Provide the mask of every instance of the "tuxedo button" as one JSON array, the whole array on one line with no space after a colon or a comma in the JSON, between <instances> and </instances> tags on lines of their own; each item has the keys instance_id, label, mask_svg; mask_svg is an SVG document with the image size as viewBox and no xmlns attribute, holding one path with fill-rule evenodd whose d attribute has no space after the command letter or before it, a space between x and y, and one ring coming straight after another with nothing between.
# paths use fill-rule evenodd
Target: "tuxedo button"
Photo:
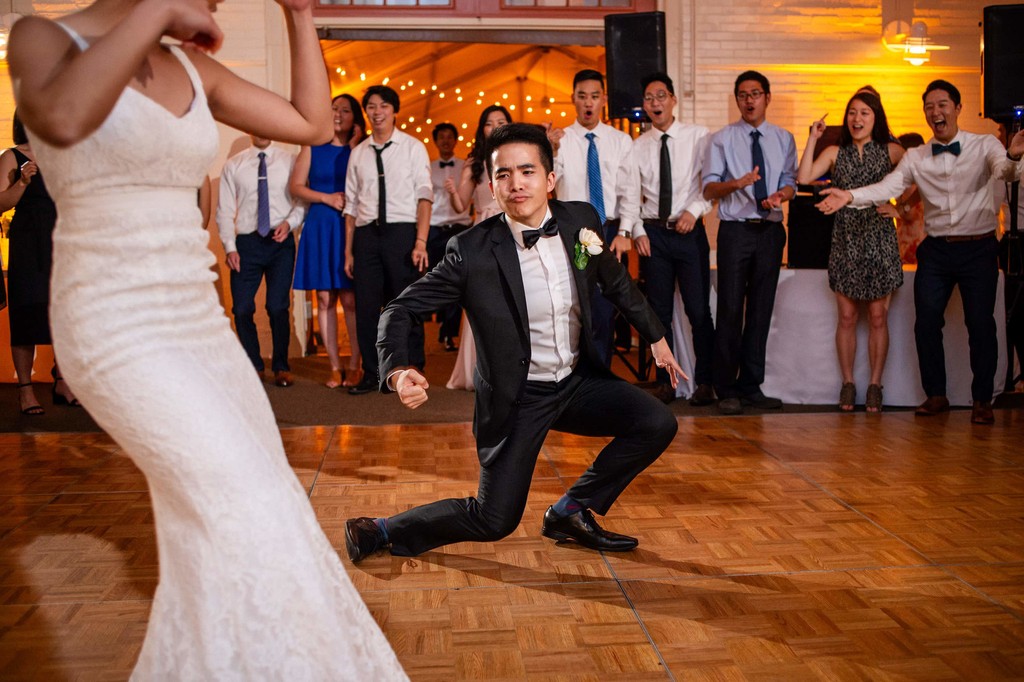
<instances>
[{"instance_id":1,"label":"tuxedo button","mask_svg":"<svg viewBox=\"0 0 1024 682\"><path fill-rule=\"evenodd\" d=\"M525 359L521 359L520 364L523 366L527 365L527 360Z\"/></svg>"},{"instance_id":2,"label":"tuxedo button","mask_svg":"<svg viewBox=\"0 0 1024 682\"><path fill-rule=\"evenodd\" d=\"M520 400L517 399L513 401L513 405L518 407L520 404Z\"/></svg>"}]
</instances>

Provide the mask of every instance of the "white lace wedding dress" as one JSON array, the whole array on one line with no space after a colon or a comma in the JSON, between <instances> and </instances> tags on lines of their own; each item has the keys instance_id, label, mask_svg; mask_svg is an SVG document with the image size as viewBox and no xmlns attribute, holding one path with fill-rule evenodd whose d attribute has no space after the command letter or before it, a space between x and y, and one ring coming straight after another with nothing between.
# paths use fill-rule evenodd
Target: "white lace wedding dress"
<instances>
[{"instance_id":1,"label":"white lace wedding dress","mask_svg":"<svg viewBox=\"0 0 1024 682\"><path fill-rule=\"evenodd\" d=\"M187 70L196 95L189 111L180 118L137 91L127 88L104 124L88 138L67 149L57 149L30 135L60 215L54 238L51 319L55 351L69 385L99 425L112 436L146 475L155 515L160 574L144 644L132 678L140 680L406 680L394 653L354 588L316 520L307 497L288 464L265 391L229 325L212 283L213 258L197 207L197 189L218 149L218 134L196 72L181 50L171 48Z\"/></svg>"}]
</instances>

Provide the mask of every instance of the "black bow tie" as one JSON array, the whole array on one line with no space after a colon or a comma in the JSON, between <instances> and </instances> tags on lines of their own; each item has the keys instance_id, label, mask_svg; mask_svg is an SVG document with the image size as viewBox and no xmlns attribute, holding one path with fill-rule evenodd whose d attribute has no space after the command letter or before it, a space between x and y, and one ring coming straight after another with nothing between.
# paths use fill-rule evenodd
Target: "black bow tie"
<instances>
[{"instance_id":1,"label":"black bow tie","mask_svg":"<svg viewBox=\"0 0 1024 682\"><path fill-rule=\"evenodd\" d=\"M553 216L539 229L524 230L522 234L524 245L526 249L532 248L542 236L553 236L558 234L558 224Z\"/></svg>"},{"instance_id":2,"label":"black bow tie","mask_svg":"<svg viewBox=\"0 0 1024 682\"><path fill-rule=\"evenodd\" d=\"M937 143L932 143L932 150L933 156L937 156L942 153L948 152L955 156L959 156L961 152L961 146L959 140L948 145L944 145Z\"/></svg>"},{"instance_id":3,"label":"black bow tie","mask_svg":"<svg viewBox=\"0 0 1024 682\"><path fill-rule=\"evenodd\" d=\"M454 160L447 161L443 161L443 160L439 162L439 167L441 168L450 167L454 167L454 164L455 166Z\"/></svg>"}]
</instances>

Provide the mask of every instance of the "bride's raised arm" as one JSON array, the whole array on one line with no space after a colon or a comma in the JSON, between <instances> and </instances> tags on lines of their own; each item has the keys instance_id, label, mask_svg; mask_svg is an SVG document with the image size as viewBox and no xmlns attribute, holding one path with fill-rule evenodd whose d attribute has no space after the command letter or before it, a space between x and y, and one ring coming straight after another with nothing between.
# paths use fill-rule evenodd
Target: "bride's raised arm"
<instances>
[{"instance_id":1,"label":"bride's raised arm","mask_svg":"<svg viewBox=\"0 0 1024 682\"><path fill-rule=\"evenodd\" d=\"M127 11L108 32L94 40L88 50L79 52L66 32L49 20L37 17L26 17L15 25L11 34L8 61L12 84L20 115L27 127L49 144L60 147L70 146L93 133L108 116L123 91L146 58L147 54L165 35L213 50L220 46L222 35L205 0L143 0ZM116 2L106 2L114 14L119 8Z\"/></svg>"},{"instance_id":2,"label":"bride's raised arm","mask_svg":"<svg viewBox=\"0 0 1024 682\"><path fill-rule=\"evenodd\" d=\"M327 73L312 17L311 2L307 0L277 0L283 7L289 37L291 66L291 99L288 100L240 78L218 63L202 54L193 54L193 60L200 69L213 115L218 120L241 130L269 139L303 145L319 145L333 138L333 113L330 106L330 91Z\"/></svg>"}]
</instances>

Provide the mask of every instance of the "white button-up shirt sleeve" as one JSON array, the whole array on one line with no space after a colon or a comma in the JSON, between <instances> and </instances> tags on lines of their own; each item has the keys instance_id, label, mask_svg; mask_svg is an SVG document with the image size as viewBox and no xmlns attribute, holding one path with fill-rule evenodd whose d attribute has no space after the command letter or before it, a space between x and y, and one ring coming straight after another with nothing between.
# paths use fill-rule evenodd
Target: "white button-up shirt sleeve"
<instances>
[{"instance_id":1,"label":"white button-up shirt sleeve","mask_svg":"<svg viewBox=\"0 0 1024 682\"><path fill-rule=\"evenodd\" d=\"M236 184L235 175L237 171L239 157L237 155L227 161L222 169L219 186L218 206L216 213L216 221L220 238L226 253L235 252L236 220L238 209L238 204L236 198Z\"/></svg>"}]
</instances>

